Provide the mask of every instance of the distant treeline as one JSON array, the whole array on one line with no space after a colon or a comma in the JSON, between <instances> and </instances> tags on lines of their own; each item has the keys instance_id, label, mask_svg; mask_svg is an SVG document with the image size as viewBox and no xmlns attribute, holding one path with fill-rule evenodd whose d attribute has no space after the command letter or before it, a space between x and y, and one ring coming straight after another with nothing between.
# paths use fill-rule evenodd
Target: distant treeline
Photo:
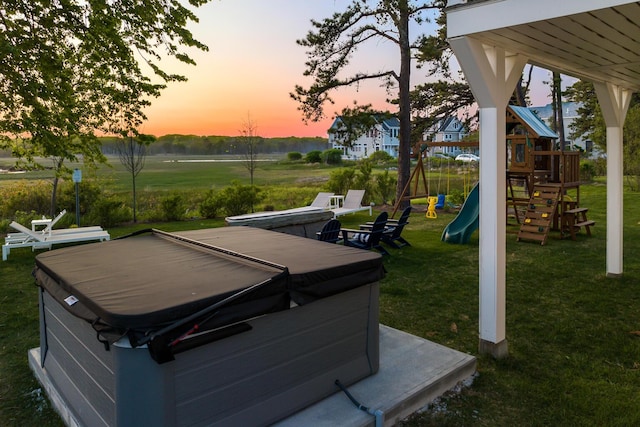
<instances>
[{"instance_id":1,"label":"distant treeline","mask_svg":"<svg viewBox=\"0 0 640 427\"><path fill-rule=\"evenodd\" d=\"M210 155L243 154L247 152L247 139L242 137L181 135L173 134L159 137L148 148L148 155L161 155L165 154L184 155ZM254 137L253 141L254 151L259 154L296 152L307 153L314 150L323 151L329 148L327 139L318 137L299 137L265 138ZM102 150L105 155L117 155L116 147L117 139L112 137L102 137Z\"/></svg>"}]
</instances>

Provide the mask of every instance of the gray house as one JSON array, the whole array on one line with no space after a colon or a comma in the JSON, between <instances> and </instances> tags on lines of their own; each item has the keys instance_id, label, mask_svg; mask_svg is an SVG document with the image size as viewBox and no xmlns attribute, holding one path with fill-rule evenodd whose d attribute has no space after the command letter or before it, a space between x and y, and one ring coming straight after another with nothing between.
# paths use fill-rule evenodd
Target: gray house
<instances>
[{"instance_id":1,"label":"gray house","mask_svg":"<svg viewBox=\"0 0 640 427\"><path fill-rule=\"evenodd\" d=\"M450 146L448 143L461 141L467 135L466 130L462 122L457 117L451 116L437 122L432 128L425 133L424 139L430 146L429 153L443 153L451 156L455 156L461 152L461 148L457 146ZM438 145L438 143L447 143L447 145ZM432 145L428 143L432 141Z\"/></svg>"}]
</instances>

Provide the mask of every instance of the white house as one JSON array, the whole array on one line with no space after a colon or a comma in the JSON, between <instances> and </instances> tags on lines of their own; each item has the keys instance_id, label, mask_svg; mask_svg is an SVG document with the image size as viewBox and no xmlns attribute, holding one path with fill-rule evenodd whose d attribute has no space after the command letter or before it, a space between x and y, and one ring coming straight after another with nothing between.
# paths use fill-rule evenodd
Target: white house
<instances>
[{"instance_id":1,"label":"white house","mask_svg":"<svg viewBox=\"0 0 640 427\"><path fill-rule=\"evenodd\" d=\"M332 130L339 129L342 123L342 119L339 115L334 121L328 133L329 147L342 150L345 157L352 159L360 159L368 157L375 152L383 150L393 157L397 157L398 153L400 124L398 119L395 117L385 119L374 116L375 124L349 146L343 145Z\"/></svg>"}]
</instances>

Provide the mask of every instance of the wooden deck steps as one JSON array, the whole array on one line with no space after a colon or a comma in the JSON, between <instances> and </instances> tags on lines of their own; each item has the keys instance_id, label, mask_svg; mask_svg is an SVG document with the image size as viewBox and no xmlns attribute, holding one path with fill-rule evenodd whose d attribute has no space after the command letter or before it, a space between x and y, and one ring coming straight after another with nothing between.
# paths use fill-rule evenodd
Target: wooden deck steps
<instances>
[{"instance_id":1,"label":"wooden deck steps","mask_svg":"<svg viewBox=\"0 0 640 427\"><path fill-rule=\"evenodd\" d=\"M517 242L523 239L540 242L541 246L545 244L548 236L557 207L560 194L560 186L535 185L525 213L525 217L521 224L520 230L517 237Z\"/></svg>"}]
</instances>

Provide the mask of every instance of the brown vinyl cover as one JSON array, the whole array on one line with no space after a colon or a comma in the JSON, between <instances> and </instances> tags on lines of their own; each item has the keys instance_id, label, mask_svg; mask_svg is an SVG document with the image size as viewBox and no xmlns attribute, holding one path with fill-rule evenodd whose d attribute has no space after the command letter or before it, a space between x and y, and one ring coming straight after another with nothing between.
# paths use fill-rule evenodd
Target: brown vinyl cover
<instances>
[{"instance_id":1,"label":"brown vinyl cover","mask_svg":"<svg viewBox=\"0 0 640 427\"><path fill-rule=\"evenodd\" d=\"M85 307L103 322L115 328L132 329L154 328L188 316L238 291L264 281L266 285L234 302L231 307L244 312L235 317L244 318L288 307L289 296L301 304L379 280L384 274L381 258L379 254L265 230L247 227L225 227L172 233L195 241L243 254L287 267L291 275L272 281L268 279L278 276L281 270L264 264L228 255L152 232L106 242L59 249L37 255L35 273L37 281L64 305L65 295L73 295Z\"/></svg>"}]
</instances>

